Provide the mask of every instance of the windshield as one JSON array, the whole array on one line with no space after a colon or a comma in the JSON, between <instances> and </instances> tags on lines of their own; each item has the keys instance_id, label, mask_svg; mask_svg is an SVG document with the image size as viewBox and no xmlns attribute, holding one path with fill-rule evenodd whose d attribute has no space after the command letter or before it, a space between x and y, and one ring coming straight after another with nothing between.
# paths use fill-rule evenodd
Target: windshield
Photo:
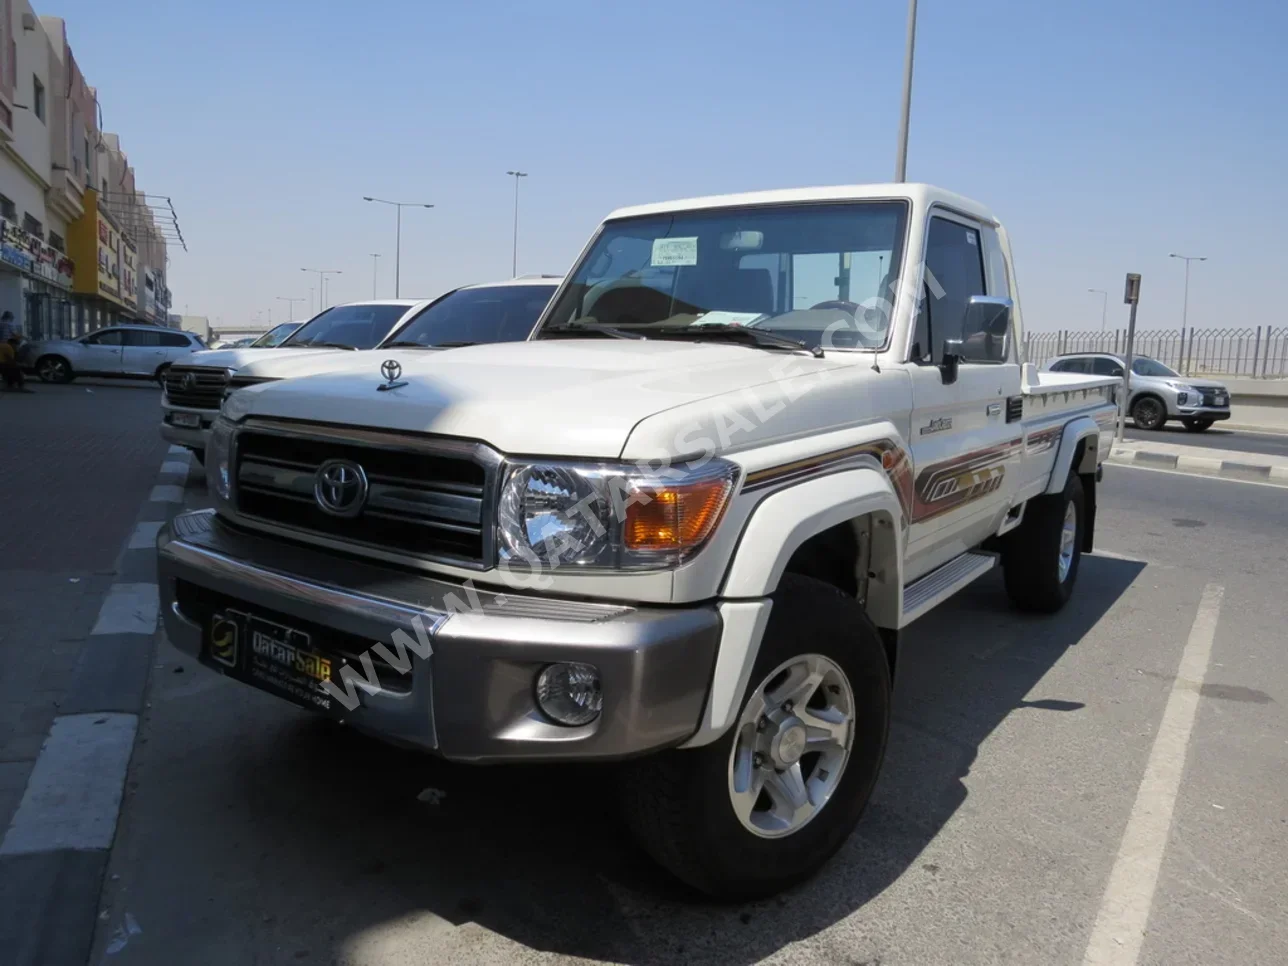
<instances>
[{"instance_id":1,"label":"windshield","mask_svg":"<svg viewBox=\"0 0 1288 966\"><path fill-rule=\"evenodd\" d=\"M356 304L329 308L305 324L279 345L297 347L331 344L358 349L371 349L383 340L389 331L408 310L408 306L393 304Z\"/></svg>"},{"instance_id":2,"label":"windshield","mask_svg":"<svg viewBox=\"0 0 1288 966\"><path fill-rule=\"evenodd\" d=\"M607 326L623 330L692 328L693 337L701 337L703 325L752 327L803 342L807 347L874 348L884 345L889 325L892 285L901 259L907 208L902 201L751 207L676 213L607 222L542 326L542 333L569 327Z\"/></svg>"},{"instance_id":3,"label":"windshield","mask_svg":"<svg viewBox=\"0 0 1288 966\"><path fill-rule=\"evenodd\" d=\"M1147 357L1137 357L1133 360L1132 369L1135 374L1150 377L1179 378L1179 373L1154 359Z\"/></svg>"},{"instance_id":4,"label":"windshield","mask_svg":"<svg viewBox=\"0 0 1288 966\"><path fill-rule=\"evenodd\" d=\"M528 338L536 322L555 290L555 285L498 285L457 290L437 300L417 315L391 337L391 341L406 342L429 346L445 344L520 341Z\"/></svg>"},{"instance_id":5,"label":"windshield","mask_svg":"<svg viewBox=\"0 0 1288 966\"><path fill-rule=\"evenodd\" d=\"M276 347L286 338L300 327L303 323L292 322L278 325L268 331L258 339L251 343L251 347Z\"/></svg>"}]
</instances>

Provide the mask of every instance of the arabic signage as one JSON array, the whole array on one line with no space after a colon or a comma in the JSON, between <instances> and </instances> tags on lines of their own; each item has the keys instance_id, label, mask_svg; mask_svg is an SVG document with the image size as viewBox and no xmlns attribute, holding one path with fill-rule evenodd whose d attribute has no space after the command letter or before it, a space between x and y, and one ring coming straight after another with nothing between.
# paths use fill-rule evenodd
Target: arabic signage
<instances>
[{"instance_id":1,"label":"arabic signage","mask_svg":"<svg viewBox=\"0 0 1288 966\"><path fill-rule=\"evenodd\" d=\"M120 238L119 256L120 268L120 296L129 308L135 308L138 298L137 257L137 251L134 245L127 236L122 234Z\"/></svg>"},{"instance_id":2,"label":"arabic signage","mask_svg":"<svg viewBox=\"0 0 1288 966\"><path fill-rule=\"evenodd\" d=\"M12 221L0 221L0 260L17 268L24 273L70 291L74 270L74 262L61 252Z\"/></svg>"},{"instance_id":3,"label":"arabic signage","mask_svg":"<svg viewBox=\"0 0 1288 966\"><path fill-rule=\"evenodd\" d=\"M99 294L118 302L121 301L120 256L120 236L116 229L100 214L97 224L98 232L98 266L97 289Z\"/></svg>"}]
</instances>

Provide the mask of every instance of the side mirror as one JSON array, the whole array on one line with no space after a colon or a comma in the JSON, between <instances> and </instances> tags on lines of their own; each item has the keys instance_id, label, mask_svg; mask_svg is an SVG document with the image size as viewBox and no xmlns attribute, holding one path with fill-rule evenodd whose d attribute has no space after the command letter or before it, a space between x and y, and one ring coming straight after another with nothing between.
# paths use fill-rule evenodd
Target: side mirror
<instances>
[{"instance_id":1,"label":"side mirror","mask_svg":"<svg viewBox=\"0 0 1288 966\"><path fill-rule=\"evenodd\" d=\"M939 367L943 385L951 385L957 381L959 364L962 360L962 353L963 345L962 340L944 339Z\"/></svg>"},{"instance_id":2,"label":"side mirror","mask_svg":"<svg viewBox=\"0 0 1288 966\"><path fill-rule=\"evenodd\" d=\"M1009 344L1013 304L1010 299L979 295L969 297L963 320L961 357L963 361L987 363L1004 363L1009 355Z\"/></svg>"},{"instance_id":3,"label":"side mirror","mask_svg":"<svg viewBox=\"0 0 1288 966\"><path fill-rule=\"evenodd\" d=\"M1111 372L1111 376L1116 377L1121 377L1124 375L1124 371L1122 367L1115 367Z\"/></svg>"}]
</instances>

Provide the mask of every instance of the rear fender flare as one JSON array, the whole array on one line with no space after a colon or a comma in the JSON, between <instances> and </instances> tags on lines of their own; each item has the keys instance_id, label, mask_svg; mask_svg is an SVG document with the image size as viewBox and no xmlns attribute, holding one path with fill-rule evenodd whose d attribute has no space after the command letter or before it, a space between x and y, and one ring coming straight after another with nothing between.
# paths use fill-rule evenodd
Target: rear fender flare
<instances>
[{"instance_id":1,"label":"rear fender flare","mask_svg":"<svg viewBox=\"0 0 1288 966\"><path fill-rule=\"evenodd\" d=\"M1072 470L1080 474L1095 473L1099 459L1099 444L1100 426L1089 416L1080 416L1065 426L1045 494L1057 494L1063 492L1067 478ZM1088 444L1083 447L1079 465L1073 466L1074 457L1082 440L1089 440Z\"/></svg>"}]
</instances>

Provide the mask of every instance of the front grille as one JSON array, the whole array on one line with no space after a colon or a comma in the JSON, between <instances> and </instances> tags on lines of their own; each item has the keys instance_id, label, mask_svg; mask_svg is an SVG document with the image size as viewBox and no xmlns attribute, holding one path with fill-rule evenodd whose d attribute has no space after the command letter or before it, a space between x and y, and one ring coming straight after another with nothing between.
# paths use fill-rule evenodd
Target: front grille
<instances>
[{"instance_id":1,"label":"front grille","mask_svg":"<svg viewBox=\"0 0 1288 966\"><path fill-rule=\"evenodd\" d=\"M229 372L224 369L171 366L165 373L165 391L171 405L193 408L218 410L221 406L229 379Z\"/></svg>"},{"instance_id":2,"label":"front grille","mask_svg":"<svg viewBox=\"0 0 1288 966\"><path fill-rule=\"evenodd\" d=\"M472 566L482 566L488 555L489 450L459 441L310 426L263 429L251 425L236 434L236 506L239 513L250 518L364 546ZM345 460L360 466L367 480L366 498L356 516L340 517L322 510L315 495L318 469L330 460Z\"/></svg>"}]
</instances>

